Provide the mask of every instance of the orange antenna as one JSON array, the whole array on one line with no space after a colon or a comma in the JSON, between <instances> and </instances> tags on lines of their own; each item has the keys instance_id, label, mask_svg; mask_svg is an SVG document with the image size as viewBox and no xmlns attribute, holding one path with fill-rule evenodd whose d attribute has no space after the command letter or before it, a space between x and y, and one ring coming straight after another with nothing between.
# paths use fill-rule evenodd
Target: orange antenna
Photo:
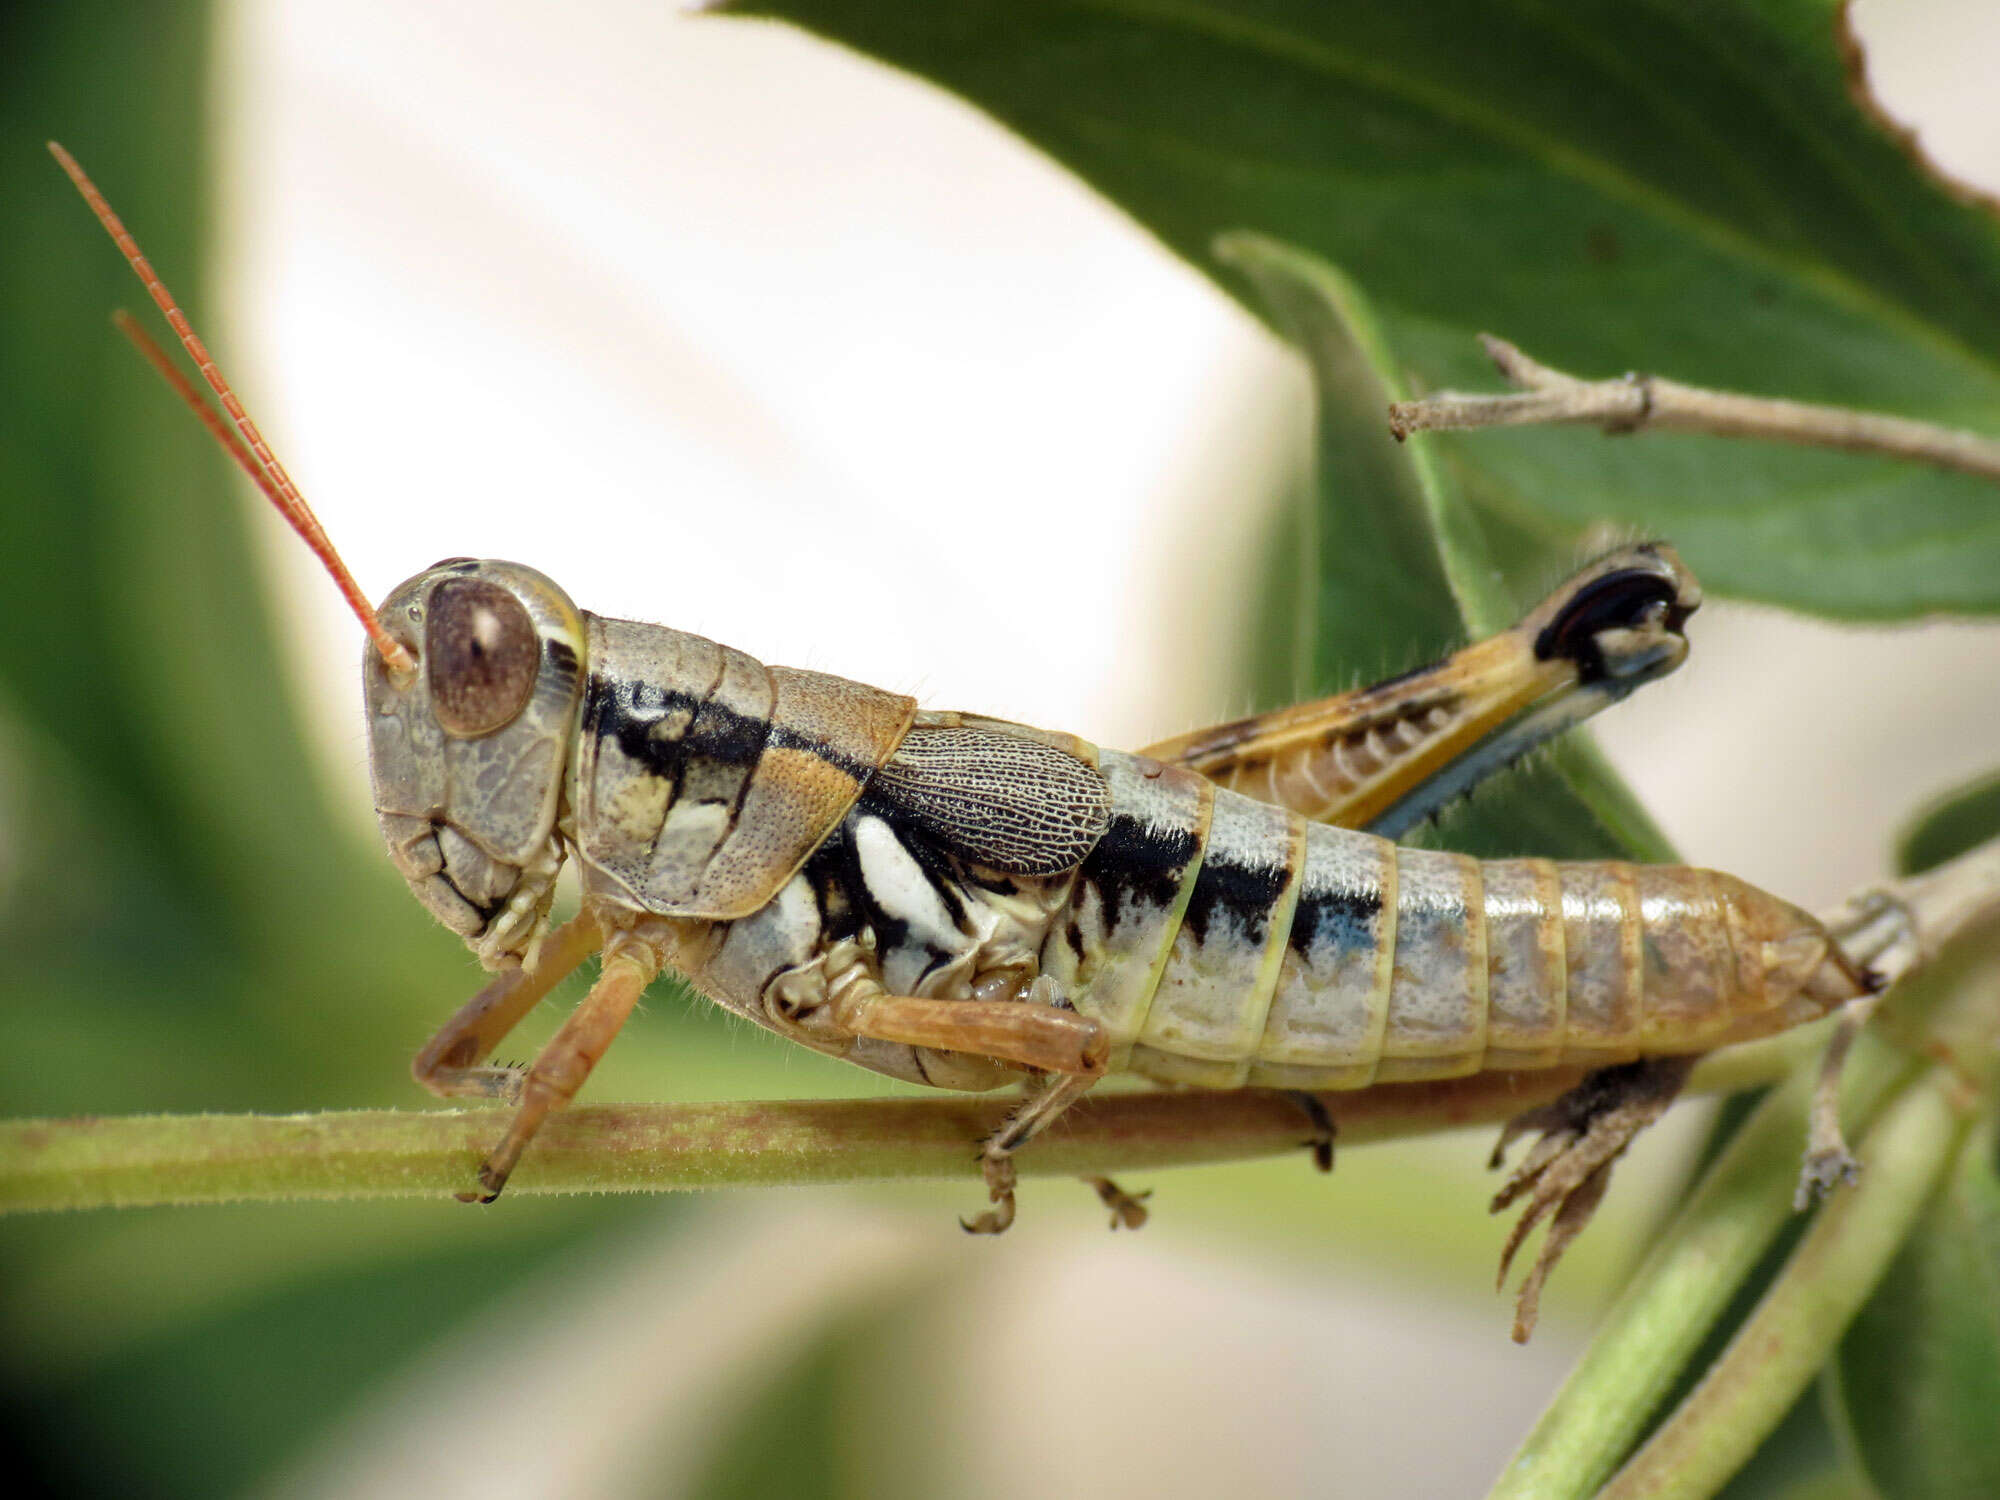
<instances>
[{"instance_id":1,"label":"orange antenna","mask_svg":"<svg viewBox=\"0 0 2000 1500\"><path fill-rule=\"evenodd\" d=\"M121 308L112 313L111 322L134 346L169 386L180 396L219 444L224 447L274 505L283 506L276 487L249 449L174 363L171 358L130 313Z\"/></svg>"},{"instance_id":2,"label":"orange antenna","mask_svg":"<svg viewBox=\"0 0 2000 1500\"><path fill-rule=\"evenodd\" d=\"M415 663L407 648L389 634L306 502L263 438L175 300L120 219L75 159L53 140L47 146L133 268L241 434L240 445L161 350L127 316L118 320L118 325L202 417L204 423L242 465L328 571L392 672L414 671Z\"/></svg>"}]
</instances>

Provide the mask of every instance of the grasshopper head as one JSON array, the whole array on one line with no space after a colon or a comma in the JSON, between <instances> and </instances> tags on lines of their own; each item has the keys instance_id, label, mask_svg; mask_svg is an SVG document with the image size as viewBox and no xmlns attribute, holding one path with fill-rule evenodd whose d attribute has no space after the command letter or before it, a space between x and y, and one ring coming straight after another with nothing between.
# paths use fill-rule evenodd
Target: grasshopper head
<instances>
[{"instance_id":1,"label":"grasshopper head","mask_svg":"<svg viewBox=\"0 0 2000 1500\"><path fill-rule=\"evenodd\" d=\"M159 304L235 426L235 431L135 321L122 315L114 321L266 496L327 570L371 639L364 671L376 807L392 858L427 909L464 938L489 968L516 961L531 949L545 923L563 848L555 830L586 669L583 618L568 597L545 576L514 564L456 559L437 565L397 588L379 610L373 610L323 528L121 220L71 155L53 141L50 150Z\"/></svg>"},{"instance_id":2,"label":"grasshopper head","mask_svg":"<svg viewBox=\"0 0 2000 1500\"><path fill-rule=\"evenodd\" d=\"M365 654L363 672L375 806L391 858L424 906L465 940L488 968L502 967L524 955L544 927L563 850L556 828L586 673L586 638L582 615L564 592L545 576L519 564L451 558L394 589L376 614L385 628L414 658L414 667L398 672L372 644Z\"/></svg>"}]
</instances>

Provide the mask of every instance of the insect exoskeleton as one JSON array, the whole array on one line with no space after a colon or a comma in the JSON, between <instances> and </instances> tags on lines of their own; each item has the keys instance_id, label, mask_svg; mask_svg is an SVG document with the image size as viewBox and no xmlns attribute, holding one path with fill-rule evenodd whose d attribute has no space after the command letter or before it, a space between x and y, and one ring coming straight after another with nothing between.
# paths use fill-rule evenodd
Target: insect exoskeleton
<instances>
[{"instance_id":1,"label":"insect exoskeleton","mask_svg":"<svg viewBox=\"0 0 2000 1500\"><path fill-rule=\"evenodd\" d=\"M378 816L394 862L422 901L493 969L520 960L546 918L556 872L572 849L581 861L586 902L608 928L648 915L721 924L763 908L831 833L903 737L916 712L913 700L823 674L771 666L701 636L584 613L546 576L521 564L449 558L397 587L380 608L380 619L414 657L415 670L395 670L371 647L364 656L365 703Z\"/></svg>"},{"instance_id":2,"label":"insect exoskeleton","mask_svg":"<svg viewBox=\"0 0 2000 1500\"><path fill-rule=\"evenodd\" d=\"M415 669L394 670L370 644L361 664L376 811L392 862L425 908L463 938L490 969L521 957L545 922L563 856L556 828L564 776L575 741L587 649L583 616L562 590L536 571L518 566L451 558L403 584L385 600L377 615L415 660Z\"/></svg>"},{"instance_id":3,"label":"insect exoskeleton","mask_svg":"<svg viewBox=\"0 0 2000 1500\"><path fill-rule=\"evenodd\" d=\"M1611 1064L1654 1053L1693 1052L1796 1024L1857 993L1854 980L1814 918L1729 876L1689 868L1473 858L1409 849L1223 789L1190 769L963 714L919 714L911 700L836 678L764 664L699 636L580 612L550 580L519 564L449 560L396 589L380 614L417 661L399 675L370 650L365 670L378 811L392 857L421 900L494 968L530 952L566 853L578 856L586 910L606 935L674 922L671 961L726 1006L798 1040L898 1076L956 1087L992 1087L1040 1056L984 1056L940 1014L937 1043L869 1032L855 995L1059 1007L1097 1029L1102 1066L1176 1083L1328 1090L1509 1068Z\"/></svg>"}]
</instances>

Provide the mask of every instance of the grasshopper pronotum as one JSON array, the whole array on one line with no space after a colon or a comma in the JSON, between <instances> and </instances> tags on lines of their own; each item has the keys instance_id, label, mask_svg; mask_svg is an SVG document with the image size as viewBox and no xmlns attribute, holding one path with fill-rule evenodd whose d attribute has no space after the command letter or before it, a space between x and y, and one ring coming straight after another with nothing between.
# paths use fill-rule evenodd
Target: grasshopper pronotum
<instances>
[{"instance_id":1,"label":"grasshopper pronotum","mask_svg":"<svg viewBox=\"0 0 2000 1500\"><path fill-rule=\"evenodd\" d=\"M520 564L452 558L423 570L373 610L138 246L72 158L51 147L142 279L242 435L236 436L134 323L120 323L321 558L369 635L363 670L377 816L391 859L421 902L498 974L417 1056L415 1077L437 1095L504 1099L514 1115L463 1198L492 1202L548 1114L573 1098L654 977L673 970L728 1009L812 1048L905 1080L974 1091L1024 1081L1024 1100L982 1146L991 1208L964 1227L995 1234L1015 1215L1013 1155L1110 1071L1167 1084L1294 1090L1328 1160L1332 1126L1318 1093L1499 1070L1597 1066L1588 1084L1527 1121L1549 1132L1500 1196L1529 1198L1513 1240L1552 1213L1552 1233L1523 1289L1517 1337L1531 1325L1541 1282L1602 1194L1612 1159L1671 1099L1693 1054L1817 1018L1872 988L1815 918L1732 877L1690 868L1467 858L1387 842L1495 769L1680 663L1698 589L1666 546L1631 546L1586 568L1510 630L1391 682L1170 740L1135 756L1015 723L919 709L910 698L815 672L771 666L693 634L585 613L550 579ZM486 1065L494 1047L552 987L596 952L602 972L572 1016L526 1069ZM580 915L550 930L556 876L572 856L582 876ZM1142 1220L1138 1201L1098 1179L1116 1223Z\"/></svg>"}]
</instances>

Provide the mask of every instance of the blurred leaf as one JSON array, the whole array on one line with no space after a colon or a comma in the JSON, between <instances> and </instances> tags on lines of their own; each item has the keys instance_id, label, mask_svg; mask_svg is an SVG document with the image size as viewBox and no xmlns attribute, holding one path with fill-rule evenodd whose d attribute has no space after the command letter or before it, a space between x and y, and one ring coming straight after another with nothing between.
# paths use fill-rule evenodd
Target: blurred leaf
<instances>
[{"instance_id":1,"label":"blurred leaf","mask_svg":"<svg viewBox=\"0 0 2000 1500\"><path fill-rule=\"evenodd\" d=\"M1367 298L1350 280L1312 255L1258 235L1225 235L1216 254L1250 280L1269 316L1297 344L1311 368L1316 396L1315 491L1299 508L1301 542L1277 563L1282 575L1298 569L1307 629L1296 639L1289 621L1278 626L1286 638L1265 643L1263 655L1303 654L1307 693L1326 692L1437 658L1467 637L1512 624L1523 602L1510 599L1488 555L1479 525L1429 459L1429 442L1396 443L1382 418L1388 402L1405 394ZM1557 763L1546 757L1452 812L1439 839L1453 848L1486 856L1521 854L1576 858L1630 855L1666 860L1672 852L1608 765L1578 742Z\"/></svg>"},{"instance_id":2,"label":"blurred leaf","mask_svg":"<svg viewBox=\"0 0 2000 1500\"><path fill-rule=\"evenodd\" d=\"M2000 773L1991 773L1939 797L1918 812L1896 838L1896 866L1899 873L1906 876L1928 870L2000 834Z\"/></svg>"},{"instance_id":3,"label":"blurred leaf","mask_svg":"<svg viewBox=\"0 0 2000 1500\"><path fill-rule=\"evenodd\" d=\"M743 0L729 9L784 18L945 85L1057 158L1239 296L1246 289L1210 248L1224 230L1261 232L1337 265L1368 292L1414 388L1494 385L1472 338L1487 329L1583 376L1646 368L1703 384L1890 411L2000 431L2000 235L1985 210L1932 181L1851 94L1837 0L1719 0L1699 7L1626 1L1144 0L1111 6L1067 0ZM1671 538L1710 589L1858 619L2000 607L2000 508L1986 483L1893 463L1696 437L1613 441L1570 431L1524 431L1454 439L1451 460L1471 501L1559 551L1597 521Z\"/></svg>"},{"instance_id":4,"label":"blurred leaf","mask_svg":"<svg viewBox=\"0 0 2000 1500\"><path fill-rule=\"evenodd\" d=\"M50 862L59 879L78 858L121 882L148 881L133 920L170 926L179 941L255 938L275 898L321 894L327 881L297 854L333 845L293 718L225 460L106 321L115 306L145 307L144 292L44 149L44 138L61 136L112 197L200 323L217 321L205 300L200 239L209 220L198 134L204 114L208 32L204 7L141 8L100 4L10 8L0 49L0 198L10 206L8 244L0 260L0 302L10 334L0 376L12 440L0 446L0 552L17 564L0 604L9 650L0 657L0 702L25 731L24 760L38 781L61 777L62 806L84 805ZM258 864L299 865L282 884L261 878Z\"/></svg>"},{"instance_id":5,"label":"blurred leaf","mask_svg":"<svg viewBox=\"0 0 2000 1500\"><path fill-rule=\"evenodd\" d=\"M501 1298L511 1283L556 1264L587 1233L601 1236L637 1222L690 1217L688 1203L605 1199L545 1212L516 1213L502 1231L444 1237L410 1232L452 1205L297 1205L202 1213L215 1225L257 1242L275 1225L280 1238L313 1224L334 1245L351 1236L367 1253L303 1256L295 1272L230 1284L233 1256L170 1229L182 1210L150 1213L153 1226L170 1226L147 1274L164 1278L221 1274L222 1284L185 1313L150 1331L139 1320L130 1339L105 1341L87 1365L40 1376L21 1370L6 1372L3 1389L9 1410L43 1432L49 1466L60 1476L61 1493L217 1496L238 1493L308 1446L315 1431L344 1417L362 1393L391 1376L433 1340ZM467 1436L473 1461L492 1434Z\"/></svg>"},{"instance_id":6,"label":"blurred leaf","mask_svg":"<svg viewBox=\"0 0 2000 1500\"><path fill-rule=\"evenodd\" d=\"M398 1037L413 993L458 991L464 971L379 863L329 817L292 711L231 471L213 444L106 321L116 306L146 307L145 293L42 146L60 136L106 190L200 323L212 327L200 243L209 215L200 177L209 33L203 7L11 7L0 42L0 192L9 208L9 233L0 257L0 304L10 336L0 355L0 396L11 416L0 451L0 553L18 564L0 600L0 744L12 887L0 909L0 1005L22 1086L9 1104L63 1113L172 1108L297 1108L349 1098L348 1078L394 1079L356 1039Z\"/></svg>"},{"instance_id":7,"label":"blurred leaf","mask_svg":"<svg viewBox=\"0 0 2000 1500\"><path fill-rule=\"evenodd\" d=\"M1223 235L1214 253L1249 280L1266 315L1302 351L1312 371L1316 400L1315 449L1318 503L1305 510L1306 557L1318 587L1306 610L1317 626L1311 642L1317 661L1311 680L1351 671L1365 677L1387 675L1409 663L1383 655L1387 650L1433 660L1462 640L1468 626L1488 630L1508 624L1506 606L1492 597L1477 529L1423 461L1424 445L1398 445L1383 420L1387 404L1401 395L1366 298L1341 272L1305 252L1252 233ZM1453 586L1465 577L1464 594Z\"/></svg>"},{"instance_id":8,"label":"blurred leaf","mask_svg":"<svg viewBox=\"0 0 2000 1500\"><path fill-rule=\"evenodd\" d=\"M714 1435L714 1453L693 1492L694 1500L741 1500L781 1496L789 1500L830 1500L869 1493L856 1482L850 1424L843 1409L852 1391L856 1360L876 1335L883 1311L880 1298L872 1298L859 1310L848 1308L819 1327L798 1330L785 1362L763 1388L742 1399L726 1429Z\"/></svg>"},{"instance_id":9,"label":"blurred leaf","mask_svg":"<svg viewBox=\"0 0 2000 1500\"><path fill-rule=\"evenodd\" d=\"M1859 1491L1841 1469L1835 1441L1817 1400L1808 1389L1749 1461L1717 1494L1716 1500L1876 1500Z\"/></svg>"},{"instance_id":10,"label":"blurred leaf","mask_svg":"<svg viewBox=\"0 0 2000 1500\"><path fill-rule=\"evenodd\" d=\"M1985 1127L1970 1137L1955 1170L1847 1335L1829 1375L1829 1395L1854 1454L1885 1500L1952 1500L2000 1494L2000 1287L2000 1118L1990 1114Z\"/></svg>"}]
</instances>

